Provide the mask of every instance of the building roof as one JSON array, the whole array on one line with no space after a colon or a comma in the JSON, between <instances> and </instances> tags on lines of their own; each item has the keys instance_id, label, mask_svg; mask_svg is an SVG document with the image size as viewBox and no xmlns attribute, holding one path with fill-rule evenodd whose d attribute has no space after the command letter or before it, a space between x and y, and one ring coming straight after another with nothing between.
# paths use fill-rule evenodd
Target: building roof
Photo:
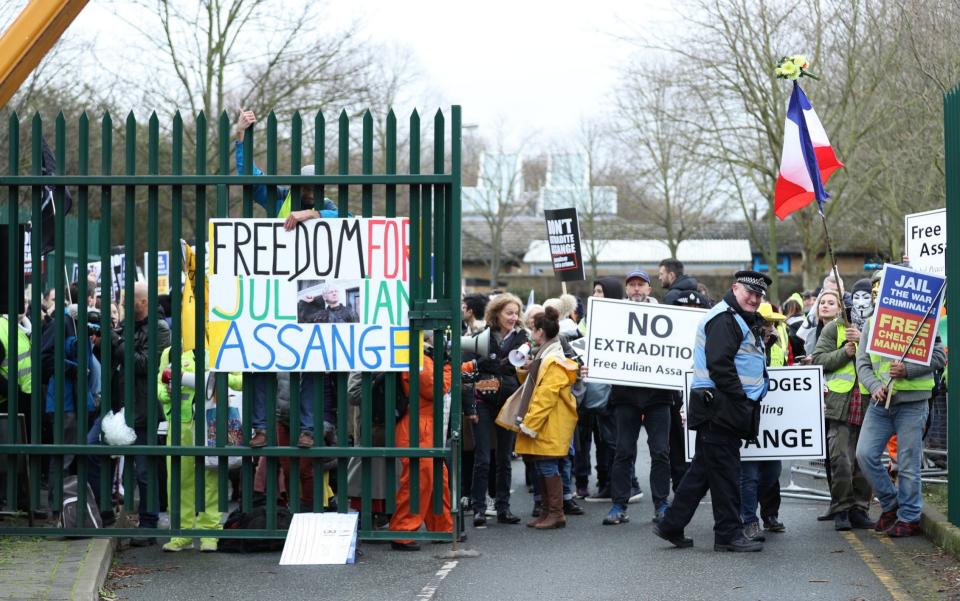
<instances>
[{"instance_id":1,"label":"building roof","mask_svg":"<svg viewBox=\"0 0 960 601\"><path fill-rule=\"evenodd\" d=\"M745 239L711 240L683 240L678 247L677 259L685 263L735 263L752 261L752 254L749 241ZM657 263L670 255L669 247L664 241L653 239L635 239L633 240L605 240L597 242L598 262L602 264L646 264ZM551 257L547 240L531 240L522 261L529 264L551 264ZM594 247L591 241L583 240L582 247L585 262L592 259L591 251Z\"/></svg>"}]
</instances>

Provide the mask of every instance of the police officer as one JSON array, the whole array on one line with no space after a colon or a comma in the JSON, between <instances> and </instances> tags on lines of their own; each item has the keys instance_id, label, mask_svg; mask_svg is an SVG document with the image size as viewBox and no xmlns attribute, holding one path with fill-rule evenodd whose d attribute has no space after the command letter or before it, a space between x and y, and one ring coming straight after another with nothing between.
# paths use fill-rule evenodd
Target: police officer
<instances>
[{"instance_id":1,"label":"police officer","mask_svg":"<svg viewBox=\"0 0 960 601\"><path fill-rule=\"evenodd\" d=\"M762 542L744 538L739 512L740 502L740 440L756 439L760 417L760 402L767 392L768 382L761 320L756 313L771 279L757 271L738 271L731 290L708 313L699 324L694 353L694 375L690 397L689 418L690 428L697 430L696 451L692 462L662 520L654 528L654 533L678 547L690 547L694 542L683 533L706 492L710 490L714 515L715 551L762 551Z\"/></svg>"}]
</instances>

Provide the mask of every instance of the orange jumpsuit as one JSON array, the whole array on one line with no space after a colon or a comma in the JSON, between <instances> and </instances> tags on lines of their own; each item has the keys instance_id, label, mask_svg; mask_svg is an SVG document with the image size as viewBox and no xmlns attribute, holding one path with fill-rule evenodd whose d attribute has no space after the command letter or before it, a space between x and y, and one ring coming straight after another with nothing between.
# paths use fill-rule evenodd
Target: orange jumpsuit
<instances>
[{"instance_id":1,"label":"orange jumpsuit","mask_svg":"<svg viewBox=\"0 0 960 601\"><path fill-rule=\"evenodd\" d=\"M404 457L401 461L402 468L399 487L396 499L396 510L389 524L389 529L395 531L417 531L422 524L426 524L427 530L434 532L452 532L453 522L450 510L450 494L447 467L443 465L443 512L438 515L432 511L434 462L440 459L419 459L419 513L410 513L410 460ZM419 437L420 443L418 448L428 448L432 446L434 421L433 417L434 365L431 357L424 357L424 363L420 372ZM410 416L409 411L396 425L396 447L410 447ZM451 366L445 364L443 374L443 390L448 393L451 388ZM410 390L408 373L403 373L402 378L403 392L409 396ZM410 542L405 540L399 540L395 542L403 543Z\"/></svg>"}]
</instances>

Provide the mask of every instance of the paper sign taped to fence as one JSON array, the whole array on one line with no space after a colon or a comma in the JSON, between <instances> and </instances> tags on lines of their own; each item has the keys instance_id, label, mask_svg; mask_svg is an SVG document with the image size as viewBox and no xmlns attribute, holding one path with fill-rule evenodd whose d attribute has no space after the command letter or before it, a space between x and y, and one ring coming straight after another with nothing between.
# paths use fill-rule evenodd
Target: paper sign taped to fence
<instances>
[{"instance_id":1,"label":"paper sign taped to fence","mask_svg":"<svg viewBox=\"0 0 960 601\"><path fill-rule=\"evenodd\" d=\"M875 309L870 321L870 331L868 339L868 352L894 359L925 365L930 364L938 328L945 278L934 274L922 273L912 269L886 264L883 270Z\"/></svg>"},{"instance_id":2,"label":"paper sign taped to fence","mask_svg":"<svg viewBox=\"0 0 960 601\"><path fill-rule=\"evenodd\" d=\"M946 209L939 209L920 213L905 215L905 253L909 259L911 268L922 272L931 273L942 276L946 276L945 261L947 246L946 217Z\"/></svg>"},{"instance_id":3,"label":"paper sign taped to fence","mask_svg":"<svg viewBox=\"0 0 960 601\"><path fill-rule=\"evenodd\" d=\"M284 230L282 219L214 219L209 222L209 297L208 334L214 371L403 371L409 370L409 219L403 218L309 219L290 231Z\"/></svg>"},{"instance_id":4,"label":"paper sign taped to fence","mask_svg":"<svg viewBox=\"0 0 960 601\"><path fill-rule=\"evenodd\" d=\"M586 352L586 365L590 367L588 381L617 385L655 388L682 391L685 385L684 373L692 368L694 347L698 324L705 314L705 310L650 303L638 303L625 300L590 297L588 303L588 336Z\"/></svg>"},{"instance_id":5,"label":"paper sign taped to fence","mask_svg":"<svg viewBox=\"0 0 960 601\"><path fill-rule=\"evenodd\" d=\"M545 215L550 253L555 276L561 281L581 281L585 279L581 245L579 222L576 208L566 208L562 209L544 210Z\"/></svg>"},{"instance_id":6,"label":"paper sign taped to fence","mask_svg":"<svg viewBox=\"0 0 960 601\"><path fill-rule=\"evenodd\" d=\"M297 513L293 515L280 560L279 565L330 565L354 563L355 559L358 514L354 512L348 513L324 512L326 513Z\"/></svg>"},{"instance_id":7,"label":"paper sign taped to fence","mask_svg":"<svg viewBox=\"0 0 960 601\"><path fill-rule=\"evenodd\" d=\"M760 401L761 413L758 439L754 441L744 441L741 445L741 461L773 460L822 459L826 457L826 446L822 397L824 384L822 366L794 366L790 367L768 368L770 388L767 395ZM688 428L689 419L684 419L686 460L691 462L694 452L697 432ZM686 375L687 386L685 390L684 411L686 415L689 408L689 387L694 374L690 370Z\"/></svg>"}]
</instances>

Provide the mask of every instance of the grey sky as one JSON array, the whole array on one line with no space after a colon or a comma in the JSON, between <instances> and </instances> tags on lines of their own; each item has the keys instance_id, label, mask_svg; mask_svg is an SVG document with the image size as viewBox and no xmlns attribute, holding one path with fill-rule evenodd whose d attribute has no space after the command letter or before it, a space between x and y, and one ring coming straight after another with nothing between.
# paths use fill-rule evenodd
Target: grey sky
<instances>
[{"instance_id":1,"label":"grey sky","mask_svg":"<svg viewBox=\"0 0 960 601\"><path fill-rule=\"evenodd\" d=\"M481 135L490 139L502 132L510 143L533 134L544 143L574 133L582 116L592 115L609 107L610 94L617 82L617 70L637 49L616 36L631 36L674 18L670 0L593 0L587 3L570 0L488 0L482 2L451 2L447 0L413 0L403 3L380 0L328 0L327 5L331 29L355 21L370 40L409 48L420 76L408 92L412 100L427 110L456 103L463 105L465 123L478 124ZM133 32L111 13L124 10L123 2L109 3L92 0L72 27L79 33L97 32L97 54L120 51ZM413 106L397 108L405 112Z\"/></svg>"}]
</instances>

